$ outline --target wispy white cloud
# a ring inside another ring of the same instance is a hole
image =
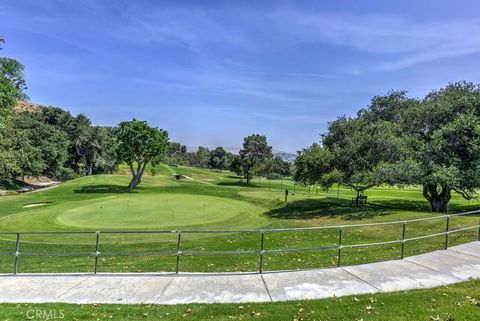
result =
[[[124,21],[123,32],[114,31],[116,36],[134,42],[147,42],[168,45],[183,45],[201,55],[213,54],[218,49],[218,45],[231,49],[268,52],[280,50],[289,46],[297,46],[303,44],[322,44],[344,46],[375,55],[378,62],[374,65],[362,65],[352,68],[351,73],[358,73],[371,70],[391,71],[438,59],[465,55],[480,51],[480,19],[429,21],[414,21],[405,17],[392,15],[340,13],[316,11],[309,11],[291,7],[282,7],[263,12],[248,9],[236,10],[225,8],[221,10],[203,10],[197,7],[183,7],[174,6],[143,12],[138,12]],[[327,78],[332,76],[319,73],[306,73],[284,72],[276,75],[288,77],[318,77]],[[268,71],[250,71],[254,73],[271,73]]]
[[[270,17],[281,32],[287,36],[289,41],[297,43],[302,42],[324,42],[354,48],[358,50],[382,55],[388,61],[380,64],[374,69],[388,71],[400,69],[420,63],[443,58],[466,55],[480,51],[480,19],[454,20],[427,22],[416,22],[397,16],[381,15],[359,15],[317,12],[309,12],[287,7],[276,10]],[[355,71],[360,72],[362,67]]]
[[[140,42],[159,43],[169,45],[185,45],[196,51],[202,50],[207,45],[214,45],[223,44],[231,47],[256,49],[255,39],[247,26],[242,23],[240,24],[231,23],[232,13],[234,12],[209,10],[208,12],[197,7],[170,6],[153,9],[146,12],[136,12],[136,14],[125,18],[123,27],[121,32],[115,32],[115,36],[135,42]]]
[[[211,95],[229,97],[244,97],[278,102],[295,103],[305,103],[311,105],[317,105],[320,103],[325,103],[327,99],[322,97],[322,93],[319,89],[325,77],[318,76],[306,76],[317,78],[318,81],[313,81],[300,74],[295,77],[300,77],[303,79],[296,79],[292,82],[288,75],[286,80],[282,76],[278,79],[278,73],[248,72],[242,72],[202,69],[198,70],[190,69],[169,69],[162,72],[162,79],[143,77],[137,77],[129,80],[133,83],[138,83],[151,85],[164,90],[182,92],[190,94],[203,95]],[[330,77],[325,78],[331,81]],[[287,106],[291,107],[288,103]]]

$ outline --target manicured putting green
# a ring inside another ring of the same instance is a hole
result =
[[[219,197],[188,194],[151,194],[149,195],[127,195],[113,196],[88,202],[63,211],[59,211],[54,219],[56,225],[82,230],[87,229],[122,229],[126,230],[133,229],[160,229],[219,228],[231,229],[244,228],[256,228],[264,225],[268,221],[260,214],[265,210],[247,202]]]

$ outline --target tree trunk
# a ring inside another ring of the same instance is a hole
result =
[[[87,176],[89,176],[93,175],[93,165],[89,165],[88,168]]]
[[[246,176],[247,184],[250,184],[251,178],[250,169],[247,169],[246,172]]]
[[[357,208],[359,206],[360,190],[357,189],[356,192],[357,192],[356,197],[355,204]]]
[[[132,164],[129,164],[130,169],[132,174],[132,179],[128,187],[129,190],[132,191],[141,183],[141,179],[144,173],[146,166],[148,163],[147,159],[146,161],[138,163],[137,169],[136,172]]]
[[[444,185],[438,186],[435,184],[427,184],[423,186],[423,196],[430,202],[432,212],[442,212],[446,213],[448,210],[448,204],[451,198],[451,189],[448,185]],[[441,187],[439,192],[438,187]]]
[[[134,175],[132,178],[132,179],[129,184],[128,189],[131,191],[135,189],[138,185],[140,182],[140,177],[138,175]]]

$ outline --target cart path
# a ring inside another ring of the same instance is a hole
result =
[[[476,241],[442,250],[398,260],[343,267],[303,271],[277,272],[258,274],[174,274],[41,274],[0,275],[0,302],[27,303],[63,302],[89,304],[95,303],[134,304],[225,303],[263,302],[293,300],[316,299],[337,296],[396,291],[441,286],[480,277],[480,242]]]

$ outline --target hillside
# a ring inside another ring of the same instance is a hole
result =
[[[37,112],[41,110],[41,109],[45,107],[44,105],[37,104],[25,101],[18,101],[17,105],[14,107],[14,111],[17,112]]]

